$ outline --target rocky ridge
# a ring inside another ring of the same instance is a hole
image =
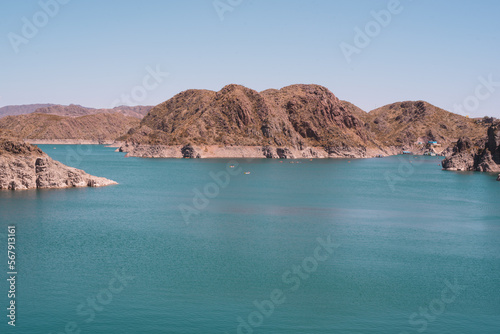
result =
[[[452,148],[459,138],[467,137],[476,142],[483,137],[486,126],[476,121],[460,115],[454,114],[423,101],[405,101],[387,105],[369,112],[365,118],[369,128],[383,147],[399,147],[404,150],[419,154],[427,152],[447,154],[446,148]],[[439,145],[429,145],[429,141],[436,141]]]
[[[392,152],[380,148],[372,133],[365,127],[365,122],[349,109],[349,105],[341,101],[326,88],[316,85],[293,85],[278,90],[274,89],[258,92],[239,85],[228,85],[218,92],[203,90],[188,90],[153,108],[138,126],[119,139],[126,142],[120,149],[130,156],[151,157],[181,157],[186,155],[181,150],[188,145],[193,149],[192,157],[245,157],[276,158],[280,157],[299,158],[356,157],[368,157]]]
[[[54,104],[28,104],[26,105],[11,105],[5,106],[0,108],[0,118],[6,116],[13,116],[17,115],[33,113],[34,112],[38,109],[52,106]]]
[[[130,156],[149,157],[182,157],[181,148],[189,144],[195,152],[192,157],[211,158],[217,157],[318,158],[333,158],[338,157],[361,158],[399,154],[407,150],[419,155],[428,152],[442,154],[451,153],[453,144],[463,135],[478,140],[485,128],[484,124],[446,111],[423,101],[408,101],[391,104],[367,113],[349,102],[340,100],[326,88],[318,85],[295,85],[258,92],[239,85],[229,85],[217,92],[205,90],[188,90],[153,108],[137,127],[133,128],[119,140],[127,142],[119,148]],[[437,145],[428,143],[436,140]]]
[[[16,134],[16,137],[33,142],[39,143],[46,141],[56,143],[61,140],[85,141],[92,141],[96,143],[109,141],[113,141],[118,137],[124,134],[132,127],[139,125],[140,120],[134,117],[127,117],[120,113],[104,113],[75,117],[36,113],[14,116],[7,116],[0,119],[0,130],[8,130]]]

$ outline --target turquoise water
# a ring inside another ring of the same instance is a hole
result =
[[[105,188],[0,192],[0,236],[2,272],[7,277],[6,253],[7,225],[17,226],[17,316],[15,329],[7,325],[7,280],[0,282],[3,310],[0,333],[396,333],[500,333],[500,183],[490,174],[444,172],[437,157],[393,157],[381,159],[303,161],[299,164],[276,160],[237,160],[234,168],[227,168],[229,160],[192,160],[124,158],[123,154],[101,146],[40,146],[44,151],[62,162],[117,181],[119,185]],[[234,174],[221,186],[215,186],[210,174],[225,171]],[[213,197],[192,205],[198,190]],[[318,239],[327,244],[329,236],[335,247],[322,247]]]

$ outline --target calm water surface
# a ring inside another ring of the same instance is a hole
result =
[[[229,160],[192,160],[124,158],[124,154],[101,146],[62,146],[40,145],[45,152],[64,163],[118,181],[119,185],[105,188],[0,192],[0,244],[5,251],[0,257],[5,278],[7,225],[17,225],[17,320],[15,329],[7,325],[7,281],[0,282],[3,309],[1,333],[278,333],[500,333],[500,185],[492,174],[443,172],[436,157],[393,157],[381,159],[304,161],[292,164],[275,160],[238,160],[226,185],[216,187],[211,176],[226,170]],[[325,244],[329,237],[336,245],[331,254],[321,247],[318,238]],[[211,198],[199,199],[206,190]],[[272,294],[277,303],[268,302]]]

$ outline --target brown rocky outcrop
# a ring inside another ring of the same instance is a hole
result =
[[[405,101],[387,105],[369,112],[366,120],[370,130],[372,131],[382,146],[396,146],[415,153],[420,154],[427,152],[441,153],[445,154],[450,151],[456,141],[462,137],[467,137],[474,141],[484,136],[485,126],[473,120],[463,116],[446,111],[424,101]],[[428,145],[428,141],[437,141],[439,145],[437,146]]]
[[[373,135],[365,126],[363,111],[349,103],[340,100],[326,88],[318,85],[292,85],[279,90],[270,89],[260,93],[239,85],[228,85],[218,92],[203,90],[188,90],[153,108],[138,127],[131,129],[128,134],[118,139],[127,142],[119,149],[128,152],[129,156],[153,156],[161,151],[171,157],[172,153],[166,147],[182,146],[181,157],[224,157],[228,156],[239,157],[298,158],[329,157],[365,157],[383,153]],[[149,155],[147,146],[151,147]],[[187,150],[188,143],[191,148]]]
[[[98,187],[112,185],[117,183],[111,180],[90,175],[81,170],[69,167],[59,162],[52,159],[38,148],[38,147],[24,143],[0,138],[0,189],[20,190],[29,189],[83,187]]]
[[[195,148],[189,144],[187,145],[186,145],[181,148],[181,152],[184,158],[200,158],[200,154],[196,152]]]
[[[190,144],[201,158],[225,157],[296,158],[337,157],[362,158],[383,155],[401,154],[405,150],[418,154],[429,152],[448,155],[452,150],[452,144],[465,135],[475,141],[484,135],[485,125],[481,122],[448,112],[423,101],[408,101],[391,104],[367,113],[349,102],[340,100],[326,88],[318,85],[292,85],[279,89],[270,89],[260,92],[238,85],[231,84],[217,92],[206,90],[187,90],[153,108],[139,124],[118,140],[126,142],[120,149],[130,156],[153,157],[170,157],[185,156],[184,152],[177,152],[178,148]],[[427,143],[436,140],[438,145]]]
[[[487,131],[487,136],[486,140],[479,141],[474,145],[471,140],[465,137],[459,140],[453,150],[453,154],[443,161],[442,164],[443,168],[447,170],[470,171],[493,172],[500,172],[500,123],[497,123],[490,126]]]

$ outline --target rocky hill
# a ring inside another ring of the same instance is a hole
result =
[[[451,113],[423,101],[407,101],[387,105],[369,112],[366,119],[370,130],[374,133],[381,145],[399,147],[418,153],[431,149],[440,152],[456,142],[460,137],[467,136],[473,141],[482,138],[484,135],[485,126],[463,116]],[[430,147],[426,144],[430,141],[438,141],[439,147]]]
[[[341,100],[340,102],[344,109],[358,117],[360,119],[364,121],[366,121],[368,114],[367,112],[348,101]]]
[[[0,189],[20,190],[31,189],[81,187],[98,187],[116,184],[114,181],[90,175],[81,170],[66,166],[59,162],[53,160],[36,146],[31,145],[17,141],[0,138]]]
[[[79,117],[61,116],[46,114],[33,113],[28,115],[10,116],[0,118],[0,130],[9,131],[14,134],[19,138],[33,140],[71,140],[106,141],[113,141],[118,137],[124,134],[131,128],[139,125],[139,120],[134,117],[127,117],[120,113],[100,114],[95,114]]]
[[[157,157],[181,154],[181,148],[190,144],[189,155],[204,157],[242,156],[263,157],[365,157],[383,153],[373,135],[367,128],[362,120],[325,87],[314,85],[293,85],[278,90],[274,89],[258,92],[239,85],[228,85],[218,92],[203,90],[188,90],[153,108],[137,127],[130,130],[122,139],[128,142],[120,149],[132,155]],[[175,154],[165,146],[175,147]]]
[[[500,172],[500,121],[490,126],[487,131],[487,137],[482,140],[475,142],[471,141],[468,137],[462,137],[457,143],[453,150],[453,154],[442,162],[443,168],[447,170],[466,171]]]

